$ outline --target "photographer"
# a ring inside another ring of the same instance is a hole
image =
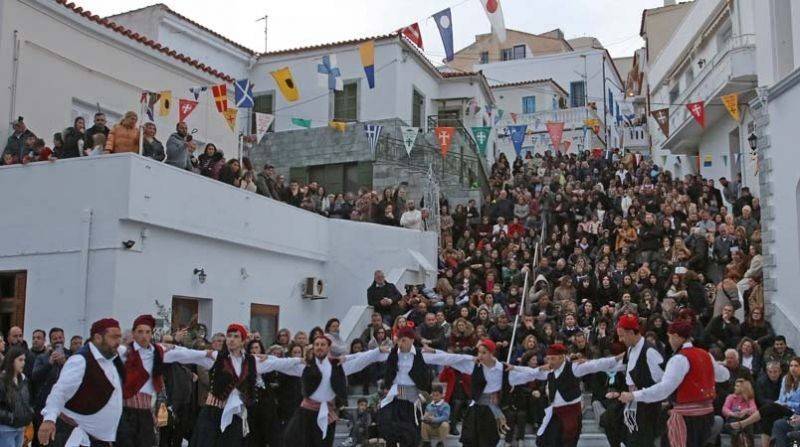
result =
[[[165,163],[186,170],[191,170],[192,166],[195,161],[192,155],[196,149],[196,145],[193,141],[192,136],[188,134],[188,128],[185,122],[179,122],[176,126],[176,132],[171,135],[167,141],[166,150],[166,158]]]

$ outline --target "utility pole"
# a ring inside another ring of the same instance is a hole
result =
[[[263,19],[264,23],[264,52],[265,54],[268,50],[268,15],[264,15],[264,16],[256,20],[256,22],[262,21]]]

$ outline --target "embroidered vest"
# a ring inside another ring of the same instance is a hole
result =
[[[128,399],[136,395],[151,376],[145,368],[140,356],[139,352],[134,349],[133,342],[128,347],[125,368],[126,374],[123,389],[123,398]],[[164,385],[163,376],[164,369],[163,358],[163,349],[159,344],[154,344],[154,353],[152,369],[152,381],[154,390],[158,393],[162,390]]]
[[[114,391],[114,386],[108,378],[97,360],[92,353],[88,345],[84,345],[77,354],[82,356],[85,360],[85,369],[82,381],[78,389],[75,393],[65,404],[65,408],[78,414],[85,415],[91,415],[96,413],[106,406]],[[118,356],[113,361],[120,378],[120,383],[124,383],[125,379],[125,372],[121,361]]]

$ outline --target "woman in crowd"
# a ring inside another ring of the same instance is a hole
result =
[[[0,446],[5,447],[22,447],[25,427],[33,421],[34,414],[31,402],[28,379],[23,373],[26,360],[26,353],[21,346],[14,346],[7,352],[3,361],[0,377]]]
[[[130,111],[125,113],[121,121],[112,128],[107,137],[105,149],[108,153],[139,152],[139,142],[140,132],[137,126],[138,116],[135,112]]]
[[[66,128],[62,134],[63,146],[62,144],[61,150],[55,150],[56,156],[60,159],[73,158],[82,156],[82,154],[85,142],[85,119],[80,116],[75,119],[72,127]]]

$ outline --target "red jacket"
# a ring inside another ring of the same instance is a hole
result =
[[[439,381],[446,384],[445,399],[449,404],[455,388],[457,376],[460,376],[463,389],[466,395],[470,397],[471,383],[471,376],[467,374],[464,374],[448,366],[443,369],[439,376]]]
[[[714,366],[708,351],[695,347],[681,348],[678,354],[686,357],[689,362],[690,368],[676,392],[676,402],[680,404],[705,402],[706,401],[713,400],[716,396]]]

